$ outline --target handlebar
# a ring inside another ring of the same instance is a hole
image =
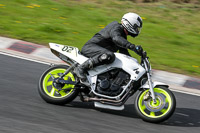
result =
[[[146,63],[146,57],[148,60],[149,56],[148,58],[147,53],[146,51],[143,51],[141,57],[141,63],[142,65],[145,61]]]
[[[147,57],[147,53],[148,52],[144,51],[142,52],[142,56],[140,56],[144,59],[145,58],[149,58]]]

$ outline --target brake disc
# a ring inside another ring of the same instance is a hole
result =
[[[157,100],[156,104],[154,104],[152,98],[149,99],[144,101],[144,105],[146,106],[147,110],[149,110],[151,112],[158,112],[162,110],[165,106],[166,104],[165,99],[166,99],[164,95],[159,93],[155,93],[156,97],[156,102]]]

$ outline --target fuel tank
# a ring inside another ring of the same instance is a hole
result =
[[[130,74],[131,78],[131,79],[136,80],[137,80],[145,73],[145,69],[140,65],[136,59],[126,55],[118,53],[115,53],[116,58],[114,62],[110,64],[104,65],[99,66],[94,68],[93,69],[88,71],[89,75],[91,76],[95,76],[105,72],[116,68],[120,68],[124,70],[125,71]]]

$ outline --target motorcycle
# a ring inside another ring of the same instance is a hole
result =
[[[86,72],[87,81],[83,81],[77,77],[74,71],[75,67],[85,62],[85,61],[89,59],[81,54],[78,48],[70,46],[53,43],[49,43],[51,51],[54,54],[62,60],[68,64],[64,65],[53,65],[43,73],[41,77],[40,77],[38,90],[41,97],[48,103],[60,105],[66,104],[74,100],[78,95],[82,102],[94,102],[94,106],[98,108],[110,109],[115,110],[123,110],[125,102],[132,96],[136,93],[135,102],[134,104],[137,114],[145,121],[153,123],[157,123],[162,122],[170,118],[175,110],[176,106],[176,101],[175,97],[172,92],[168,88],[170,87],[164,83],[152,81],[151,76],[151,66],[149,60],[145,51],[142,52],[141,63],[140,63],[135,59],[129,56],[119,53],[115,53],[116,58],[114,62],[110,64],[102,65],[94,68]]]

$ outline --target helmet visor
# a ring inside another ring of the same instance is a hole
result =
[[[139,27],[139,26],[135,24],[132,28],[131,33],[129,30],[129,35],[131,35],[133,37],[137,37],[141,31],[142,27]]]
[[[142,27],[141,27],[136,24],[134,24],[133,29],[136,33],[137,34],[139,34],[141,31]]]

